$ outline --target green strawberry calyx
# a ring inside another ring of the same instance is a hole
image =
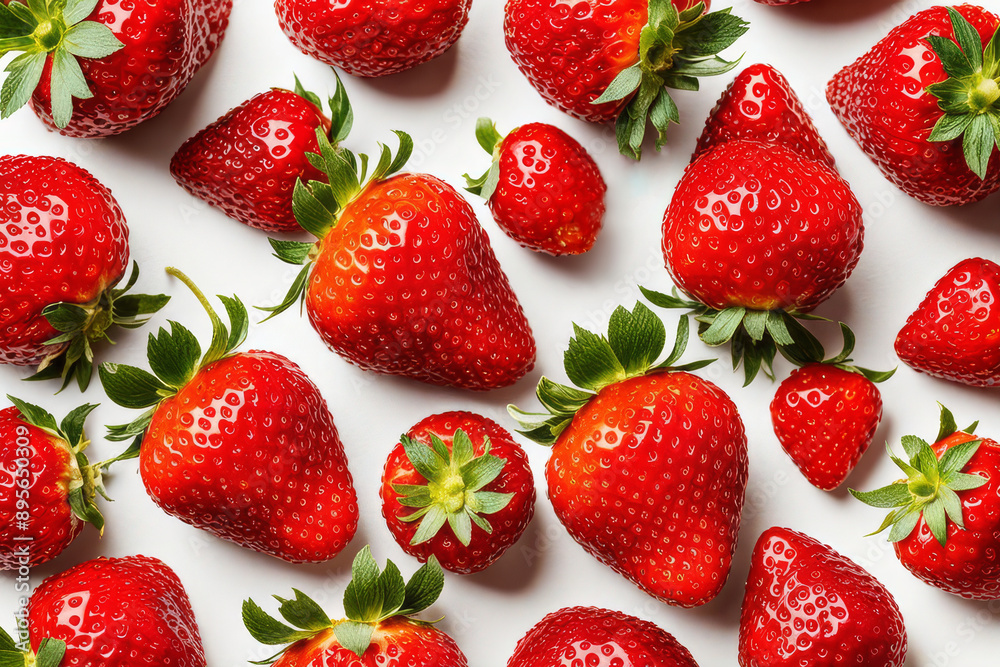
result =
[[[841,322],[840,325],[843,338],[843,347],[840,353],[833,357],[824,360],[825,353],[821,344],[817,340],[816,347],[811,346],[806,348],[794,347],[795,346],[784,348],[784,356],[795,365],[800,367],[811,364],[822,364],[832,366],[842,370],[859,374],[874,383],[881,383],[892,377],[896,373],[896,368],[886,371],[878,371],[854,365],[851,356],[856,346],[856,336],[847,324]],[[811,356],[818,352],[818,356]]]
[[[430,446],[404,435],[400,438],[406,457],[427,483],[411,485],[393,484],[392,488],[399,494],[398,502],[402,505],[416,510],[397,517],[403,522],[420,522],[410,544],[416,545],[426,542],[435,536],[447,523],[462,545],[470,546],[474,524],[491,535],[493,526],[482,515],[495,513],[506,507],[515,495],[511,493],[504,494],[483,490],[501,474],[507,461],[489,453],[491,446],[488,436],[483,439],[483,454],[476,457],[471,439],[461,428],[454,433],[451,451],[436,434],[431,434]]]
[[[949,519],[959,529],[965,530],[962,501],[956,493],[978,488],[989,482],[983,475],[963,473],[966,466],[982,445],[982,439],[972,439],[947,449],[939,459],[929,443],[917,436],[904,436],[901,442],[910,461],[904,461],[889,451],[890,459],[907,474],[904,480],[870,492],[849,491],[855,498],[873,507],[892,509],[878,529],[871,534],[877,534],[891,527],[888,540],[894,543],[909,537],[922,516],[932,533],[942,547],[946,546]],[[959,432],[953,414],[941,404],[941,424],[936,442]],[[971,435],[977,426],[977,422],[961,431]]]
[[[936,123],[928,139],[933,142],[948,142],[962,137],[963,152],[968,167],[981,179],[985,178],[994,147],[1000,147],[1000,28],[994,33],[984,51],[979,33],[954,7],[947,7],[955,37],[955,41],[934,34],[925,38],[940,60],[949,79],[929,86],[926,91],[938,100],[938,105],[943,114]]]
[[[31,651],[30,640],[26,631],[19,632],[16,640],[0,627],[0,667],[60,667],[66,651],[66,645],[64,641],[52,638],[43,638],[39,644],[37,652]]]
[[[65,128],[73,115],[73,98],[86,99],[93,96],[88,82],[81,68],[79,59],[102,59],[125,47],[109,27],[99,22],[86,19],[94,12],[99,0],[26,0],[26,4],[17,0],[12,0],[7,4],[0,3],[0,57],[13,52],[21,53],[6,66],[7,77],[0,92],[0,117],[6,118],[26,104],[41,80],[46,63],[51,56],[50,89],[53,121],[58,128]]]
[[[327,136],[335,148],[347,138],[353,126],[354,114],[350,101],[336,69],[332,68],[336,81],[336,88],[333,96],[328,99],[328,107],[330,111],[331,128]],[[320,97],[316,93],[306,90],[296,75],[295,78],[295,86],[293,92],[313,105],[322,113],[323,107]]]
[[[649,0],[648,23],[640,33],[639,62],[621,71],[604,92],[591,103],[596,105],[621,100],[634,95],[617,118],[616,135],[621,154],[639,160],[648,118],[658,133],[656,147],[658,151],[666,142],[666,133],[670,124],[680,122],[679,110],[667,89],[698,91],[700,86],[698,77],[721,75],[735,68],[743,57],[728,62],[717,55],[737,41],[749,29],[749,23],[731,13],[731,7],[706,14],[703,2],[680,13],[670,0]]]
[[[280,604],[278,612],[288,625],[269,615],[251,599],[244,601],[242,611],[244,624],[251,635],[258,641],[267,645],[286,645],[279,653],[266,660],[252,663],[260,665],[271,664],[296,642],[309,641],[331,630],[340,645],[361,657],[372,643],[374,634],[380,623],[395,617],[408,617],[426,609],[436,601],[443,589],[444,579],[443,570],[433,556],[406,582],[393,562],[387,561],[385,569],[380,570],[372,555],[370,547],[366,546],[355,558],[352,565],[352,579],[345,591],[343,601],[346,618],[338,621],[332,621],[316,603],[300,591],[293,589],[294,599],[275,598]]]
[[[689,337],[689,322],[686,316],[680,318],[673,349],[664,361],[656,363],[666,344],[666,329],[663,322],[646,306],[639,301],[631,312],[620,305],[610,317],[607,336],[596,334],[574,324],[574,334],[563,357],[566,374],[575,387],[559,384],[543,376],[536,389],[536,396],[547,412],[541,413],[528,413],[512,405],[508,407],[508,412],[523,428],[518,432],[541,445],[553,446],[580,409],[592,399],[605,387],[632,378],[665,371],[693,371],[714,363],[714,359],[675,365],[685,351]]]
[[[477,178],[473,178],[467,173],[463,175],[467,183],[466,190],[471,193],[480,196],[487,201],[491,198],[499,183],[500,161],[500,154],[504,136],[499,133],[494,122],[490,118],[482,117],[477,120],[476,131],[477,141],[484,150],[492,156],[491,166],[484,174]]]

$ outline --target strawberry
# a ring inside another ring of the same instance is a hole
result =
[[[378,0],[344,0],[334,3],[324,0],[275,0],[274,7],[282,29],[296,47],[305,54],[357,76],[378,77],[402,72],[442,55],[458,40],[467,22],[472,0],[394,0],[391,4]]]
[[[504,137],[499,134],[494,124],[488,118],[479,118],[476,133],[480,144],[493,158],[491,168],[481,177],[475,180],[466,174],[467,190],[486,199],[496,222],[506,234],[525,247],[553,255],[580,254],[590,250],[601,227],[605,208],[606,185],[596,164],[584,147],[563,131],[549,124],[531,123],[517,128]]]
[[[739,63],[726,61],[716,55],[734,43],[747,29],[749,24],[725,10],[707,14],[708,5],[694,0],[580,0],[568,3],[562,0],[506,0],[504,24],[507,49],[523,74],[548,103],[578,118],[592,122],[615,121],[620,152],[639,160],[648,117],[658,132],[657,150],[665,143],[668,125],[680,121],[679,111],[667,89],[698,90],[698,76],[724,74]]]
[[[907,650],[907,641],[902,616],[892,594],[868,572],[833,549],[806,535],[786,528],[774,527],[762,533],[754,547],[741,614],[738,657],[740,667],[835,667],[850,664],[872,667],[902,667]]]
[[[941,406],[941,424],[935,443],[931,445],[914,435],[901,439],[910,463],[893,456],[892,460],[906,473],[906,480],[871,492],[850,491],[855,497],[874,507],[893,509],[876,533],[891,527],[889,539],[900,562],[919,579],[941,589],[968,599],[985,600],[1000,600],[1000,554],[996,548],[1000,538],[1000,442],[972,435],[978,422],[959,432],[952,412]]]
[[[228,216],[255,228],[270,232],[289,232],[302,231],[292,213],[292,194],[297,180],[318,181],[324,178],[323,173],[309,162],[308,155],[318,153],[317,131],[331,139],[334,145],[346,138],[353,122],[353,115],[348,98],[338,78],[336,94],[328,101],[334,117],[333,122],[324,115],[318,95],[304,90],[297,78],[294,92],[277,88],[258,95],[232,110],[183,144],[170,161],[171,175],[185,190],[224,211]]]
[[[712,600],[726,583],[736,545],[748,473],[748,457],[744,427],[734,404],[719,387],[686,371],[702,367],[706,362],[671,367],[684,351],[688,335],[688,318],[680,318],[675,346],[667,360],[655,364],[665,344],[665,325],[641,302],[630,312],[620,306],[610,318],[607,338],[577,327],[564,357],[569,379],[582,390],[541,379],[536,394],[548,413],[532,414],[509,408],[530,439],[553,448],[546,470],[549,498],[560,521],[584,549],[654,597],[674,606],[694,607]]]
[[[536,347],[527,319],[471,207],[451,186],[428,174],[395,174],[409,158],[413,144],[409,136],[399,131],[400,149],[394,160],[385,146],[369,180],[365,182],[366,156],[359,159],[347,149],[335,150],[323,136],[319,139],[326,182],[297,183],[292,203],[299,224],[319,239],[315,244],[271,240],[277,257],[290,264],[306,264],[281,304],[263,309],[277,315],[303,298],[312,325],[330,349],[365,370],[410,377],[433,384],[485,390],[512,385],[534,366]]]
[[[462,574],[481,571],[493,563],[520,538],[533,516],[535,496],[534,480],[525,453],[506,430],[490,419],[468,412],[447,412],[425,418],[407,432],[390,453],[383,472],[381,489],[382,513],[394,538],[404,551],[425,563],[432,554],[445,569]]]
[[[0,53],[21,52],[8,66],[9,75],[4,83],[0,110],[5,118],[30,100],[33,110],[48,127],[70,137],[101,137],[119,134],[158,114],[184,90],[219,45],[227,25],[233,0],[134,0],[123,4],[115,0],[64,0],[60,2],[5,0],[0,5]]]
[[[276,657],[274,667],[317,667],[321,665],[350,665],[360,667],[468,667],[467,659],[453,639],[431,623],[409,618],[433,604],[443,589],[444,573],[433,557],[405,583],[397,567],[390,560],[381,572],[367,546],[355,556],[352,568],[352,579],[344,592],[345,619],[332,621],[314,601],[300,591],[293,589],[294,599],[275,598],[280,602],[279,613],[293,628],[271,617],[250,598],[243,603],[243,620],[250,634],[260,642],[269,645],[287,645]]]
[[[954,8],[934,7],[918,13],[893,30],[869,52],[839,72],[827,85],[827,98],[844,127],[887,178],[907,194],[924,203],[939,206],[958,205],[977,201],[1000,189],[1000,157],[993,148],[1000,139],[1000,37],[1000,17],[972,4]]]
[[[100,558],[84,562],[45,580],[32,594],[27,609],[30,650],[20,650],[11,637],[0,629],[0,664],[72,667],[136,667],[140,666],[205,667],[206,661],[199,631],[188,596],[174,571],[158,559],[139,555],[122,558]],[[28,638],[21,636],[20,640],[26,644]]]
[[[698,667],[688,650],[671,635],[652,623],[621,612],[591,607],[573,607],[561,609],[546,616],[521,638],[507,664],[508,667],[560,667],[574,665],[601,667],[614,665],[652,667]]]
[[[122,211],[108,189],[86,171],[60,158],[21,156],[0,156],[0,266],[5,267],[0,273],[0,363],[40,367],[32,379],[62,378],[64,387],[75,378],[81,390],[86,389],[92,374],[94,353],[90,344],[107,337],[107,331],[112,325],[134,328],[146,321],[140,317],[158,311],[168,300],[168,296],[125,295],[139,277],[136,265],[124,287],[117,287],[128,266],[128,231]]]
[[[331,415],[317,387],[294,362],[276,353],[259,351],[235,352],[247,334],[248,314],[240,300],[221,296],[231,323],[228,330],[200,291],[179,270],[167,269],[193,291],[209,315],[213,326],[212,341],[204,356],[194,335],[177,322],[149,337],[148,358],[155,375],[134,367],[105,363],[98,370],[108,397],[123,407],[148,409],[129,424],[109,427],[109,440],[136,439],[120,459],[138,457],[141,479],[152,500],[166,512],[222,538],[290,562],[323,562],[336,556],[354,536],[358,520],[357,500],[345,453]]]
[[[896,353],[902,361],[916,370],[937,377],[973,386],[988,387],[1000,384],[1000,311],[996,308],[1000,297],[1000,266],[988,259],[974,258],[962,261],[947,272],[934,286],[898,333],[895,343]]]

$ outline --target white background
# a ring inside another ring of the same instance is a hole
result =
[[[396,546],[383,524],[377,490],[384,460],[399,434],[430,413],[456,409],[474,410],[513,427],[503,408],[508,403],[534,407],[533,388],[542,372],[562,381],[561,355],[574,322],[602,330],[614,306],[634,304],[638,283],[667,291],[671,285],[660,254],[660,221],[710,108],[732,76],[703,81],[703,93],[676,93],[684,124],[671,129],[669,146],[636,164],[618,155],[610,128],[581,123],[546,105],[522,77],[503,47],[501,0],[475,0],[469,24],[457,47],[439,60],[385,80],[346,80],[358,117],[348,147],[368,152],[395,127],[412,133],[417,147],[410,169],[428,171],[460,188],[462,172],[481,173],[489,161],[473,137],[478,115],[493,116],[503,132],[528,121],[548,121],[570,132],[591,150],[609,184],[606,225],[594,250],[583,257],[554,259],[521,249],[498,230],[483,203],[472,202],[524,306],[539,343],[537,368],[513,388],[480,395],[363,373],[327,350],[304,318],[293,311],[251,330],[246,348],[275,350],[298,362],[323,390],[345,443],[361,504],[361,525],[355,541],[336,559],[324,565],[296,566],[223,542],[162,513],[146,496],[133,461],[117,465],[108,477],[107,530],[101,539],[89,528],[61,557],[32,572],[32,584],[87,558],[140,553],[157,556],[177,570],[192,599],[211,666],[230,667],[269,656],[241,627],[240,602],[250,595],[270,610],[269,594],[288,595],[293,585],[312,595],[337,619],[352,555],[369,542],[379,562],[392,557],[407,575],[418,566]],[[965,601],[918,582],[902,568],[882,537],[862,537],[879,524],[882,512],[862,506],[842,490],[827,494],[809,485],[781,450],[771,430],[768,409],[775,386],[763,378],[742,390],[742,375],[731,373],[723,348],[722,361],[701,372],[731,393],[747,425],[752,469],[739,546],[729,582],[718,599],[694,611],[659,604],[584,553],[564,532],[545,497],[543,473],[548,451],[523,439],[539,489],[536,517],[523,537],[496,566],[476,576],[449,575],[443,596],[426,617],[446,616],[440,625],[457,639],[473,666],[501,667],[527,629],[549,612],[566,605],[595,605],[619,609],[654,621],[684,643],[702,666],[736,664],[738,621],[749,556],[758,534],[775,524],[807,532],[859,562],[889,587],[903,611],[910,640],[909,667],[994,665],[1000,645],[1000,605]],[[145,335],[168,318],[179,320],[208,341],[208,320],[189,293],[161,269],[173,264],[190,274],[207,293],[237,294],[248,304],[275,303],[291,281],[295,270],[271,257],[265,235],[229,219],[183,192],[168,175],[168,159],[183,141],[230,108],[271,86],[292,86],[292,72],[323,98],[334,89],[330,70],[298,52],[281,33],[268,1],[238,1],[222,48],[181,97],[161,115],[124,136],[101,141],[69,139],[48,133],[27,109],[0,124],[0,152],[61,155],[88,169],[113,190],[130,223],[132,256],[142,265],[141,291],[164,291],[175,298],[146,330],[113,333],[119,345],[99,350],[103,359],[145,366]],[[950,267],[971,255],[1000,259],[999,196],[973,206],[942,211],[907,199],[882,177],[839,125],[823,99],[826,81],[912,13],[932,5],[929,0],[825,0],[779,9],[739,0],[734,10],[753,24],[731,55],[746,49],[745,64],[768,61],[784,72],[805,103],[866,211],[866,249],[852,278],[817,313],[849,322],[858,334],[857,362],[880,370],[898,365],[892,349],[894,335],[928,289]],[[882,387],[886,413],[875,444],[847,484],[868,490],[898,477],[880,446],[911,433],[931,438],[937,431],[937,400],[951,406],[961,424],[981,419],[980,435],[1000,437],[997,393],[932,379],[904,367]],[[97,380],[82,399],[73,387],[55,397],[56,384],[20,383],[28,370],[0,367],[1,390],[47,407],[59,417],[84,400],[103,404],[89,419],[93,461],[114,455],[120,445],[103,441],[103,424],[128,422],[134,414],[107,401]],[[12,575],[0,575],[0,619],[15,610]],[[695,340],[686,361],[713,353]],[[665,313],[670,331],[678,315]]]

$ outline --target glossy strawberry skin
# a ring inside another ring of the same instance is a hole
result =
[[[961,262],[951,269],[939,280],[907,321],[895,340],[896,353],[902,361],[916,370],[937,377],[973,386],[990,387],[1000,385],[1000,266],[987,259],[973,258]]]
[[[101,558],[84,562],[44,581],[31,597],[27,608],[32,647],[36,652],[41,641],[48,637],[65,641],[68,647],[60,667],[133,667],[141,665],[183,667],[205,667],[206,662],[199,632],[189,599],[177,575],[161,561],[144,555],[122,558]]]
[[[398,73],[442,55],[458,40],[467,22],[472,0],[399,0],[389,3],[378,0],[346,0],[334,4],[326,0],[275,0],[274,7],[282,29],[296,47],[306,54],[355,76],[376,77]]]
[[[292,193],[297,179],[325,181],[325,175],[309,163],[306,153],[319,153],[316,130],[329,134],[331,121],[315,105],[292,91],[275,89],[256,96],[232,110],[183,144],[171,160],[170,173],[185,190],[225,212],[228,216],[252,227],[270,232],[290,232],[301,231],[292,211]]]
[[[546,469],[549,498],[558,517],[570,533],[589,553],[658,599],[677,606],[692,607],[706,603],[717,595],[727,579],[736,544],[748,473],[748,458],[744,428],[734,404],[718,387],[689,373],[673,372],[638,377],[605,387],[579,411],[555,444]]]
[[[174,395],[161,401],[143,440],[140,456],[140,475],[151,498],[166,512],[222,538],[290,562],[323,562],[336,556],[355,535],[358,519],[357,497],[338,432],[319,390],[291,360],[270,352],[252,351],[233,355],[206,366]]]
[[[937,6],[918,13],[893,30],[866,54],[839,72],[827,85],[827,100],[849,133],[889,180],[911,197],[930,205],[945,206],[975,202],[1000,189],[1000,156],[994,151],[985,179],[980,179],[966,165],[961,139],[945,142],[928,142],[932,129],[942,114],[937,101],[925,88],[948,78],[941,63],[925,39],[929,34],[954,39],[954,32],[945,7]],[[955,7],[978,31],[985,46],[1000,23],[997,16],[973,4]]]
[[[402,174],[371,184],[343,210],[336,226],[323,238],[306,290],[306,306],[311,324],[331,349],[365,370],[410,377],[433,384],[485,390],[511,385],[533,368],[536,350],[533,336],[522,309],[471,207],[451,186],[427,174]]]
[[[722,144],[691,163],[682,178],[663,219],[663,249],[666,265],[678,287],[694,299],[718,310],[736,306],[759,310],[783,309],[793,313],[809,312],[826,299],[846,281],[856,265],[863,247],[863,224],[861,207],[847,183],[827,165],[803,157],[786,147],[739,140]]]
[[[108,190],[88,172],[61,158],[22,156],[0,156],[0,267],[0,362],[21,365],[35,365],[69,345],[44,345],[46,341],[59,334],[41,313],[47,305],[62,302],[86,304],[96,300],[122,277],[128,265],[128,231],[122,211]]]
[[[641,665],[645,667],[698,667],[688,650],[671,635],[652,623],[620,612],[590,607],[574,607],[561,609],[548,615],[532,628],[518,643],[506,667],[561,667],[565,665],[624,665]]]
[[[533,515],[536,495],[533,476],[524,450],[513,439],[511,434],[493,420],[469,412],[447,412],[425,418],[406,433],[411,439],[431,446],[431,433],[441,439],[451,452],[454,433],[460,429],[470,437],[476,457],[484,454],[484,438],[489,438],[491,454],[505,461],[504,470],[494,481],[483,487],[483,491],[514,495],[509,504],[499,511],[484,517],[493,529],[492,534],[474,526],[472,540],[468,546],[462,545],[447,524],[429,541],[415,545],[411,544],[419,522],[403,522],[399,517],[411,514],[414,510],[400,504],[399,495],[393,488],[393,484],[412,485],[426,484],[426,480],[416,471],[407,457],[402,444],[397,443],[390,453],[384,468],[381,487],[382,513],[395,540],[405,552],[425,563],[433,553],[443,568],[456,573],[467,574],[481,571],[496,562],[522,535]]]
[[[763,532],[754,548],[740,622],[739,663],[741,667],[838,667],[849,663],[869,667],[902,667],[907,649],[906,635],[901,614],[893,598],[883,585],[862,568],[824,544],[793,530],[775,527]]]
[[[873,440],[882,416],[881,394],[875,384],[860,374],[825,364],[811,364],[795,370],[780,385],[770,406],[774,431],[782,447],[812,485],[823,490],[833,490],[841,484],[854,468]]]

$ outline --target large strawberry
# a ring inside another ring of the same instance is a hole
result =
[[[305,265],[282,304],[264,309],[278,314],[303,298],[311,324],[329,347],[359,367],[381,373],[407,376],[433,384],[485,390],[512,385],[534,366],[536,347],[527,319],[471,207],[451,186],[428,174],[397,174],[412,152],[412,139],[400,132],[400,149],[394,160],[385,146],[369,180],[365,181],[366,156],[359,159],[347,149],[336,150],[324,137],[319,137],[326,182],[298,183],[292,203],[299,224],[320,240],[315,244],[271,240],[278,258],[292,264]]]
[[[443,590],[444,574],[433,557],[406,582],[391,560],[381,572],[367,546],[355,557],[352,567],[352,579],[345,590],[343,603],[346,618],[334,621],[312,599],[294,588],[295,599],[276,598],[280,602],[279,613],[293,628],[270,616],[250,598],[243,603],[243,620],[250,634],[260,642],[269,645],[286,645],[276,657],[273,667],[309,667],[349,665],[362,667],[468,667],[467,659],[452,638],[431,623],[409,618],[433,604]]]
[[[155,375],[137,368],[107,363],[100,365],[100,376],[108,396],[121,406],[147,410],[129,424],[109,427],[111,440],[135,439],[131,447],[119,459],[138,457],[142,481],[153,500],[166,512],[222,538],[291,562],[323,562],[336,556],[355,535],[358,519],[357,499],[342,443],[326,404],[317,387],[293,361],[275,353],[259,351],[235,352],[246,336],[249,316],[238,298],[221,297],[231,322],[228,329],[190,280],[175,269],[167,269],[193,290],[213,321],[212,341],[204,356],[194,335],[177,322],[149,337],[148,360]]]
[[[970,599],[989,600],[1000,599],[1000,553],[997,548],[1000,538],[1000,442],[972,434],[979,422],[959,432],[952,413],[941,405],[941,425],[934,445],[914,436],[906,436],[901,440],[910,462],[892,456],[892,460],[905,472],[906,480],[871,492],[851,492],[859,499],[872,506],[893,509],[877,532],[891,527],[889,538],[901,563],[918,578],[945,591]]]
[[[383,472],[381,489],[382,513],[393,536],[404,551],[425,562],[432,554],[448,570],[464,574],[483,570],[502,556],[522,535],[534,512],[535,493],[534,480],[525,453],[506,430],[490,419],[467,412],[447,412],[425,418],[408,431],[390,453]]]
[[[918,13],[893,30],[869,52],[839,72],[827,85],[827,99],[846,129],[887,178],[907,194],[927,204],[943,206],[975,202],[1000,189],[1000,156],[994,148],[1000,140],[1000,37],[1000,17],[975,5],[962,5],[954,8],[937,6]]]
[[[738,656],[740,667],[837,667],[850,664],[868,667],[902,667],[908,649],[902,615],[890,592],[869,573],[831,548],[804,534],[785,528],[773,527],[759,537],[754,549],[741,613]]]
[[[658,132],[657,149],[665,143],[668,125],[680,121],[679,111],[667,89],[698,90],[698,77],[725,73],[738,65],[716,55],[734,43],[747,29],[748,23],[724,10],[706,14],[709,4],[694,0],[507,0],[504,24],[507,48],[521,71],[547,102],[574,116],[592,122],[615,121],[620,152],[639,160],[648,118]]]
[[[671,635],[651,622],[621,612],[591,607],[572,607],[561,609],[547,615],[521,638],[508,662],[506,667],[561,667],[571,665],[602,667],[614,665],[652,667],[698,667],[688,650]]]
[[[333,4],[327,0],[275,0],[274,8],[282,29],[296,47],[305,54],[357,76],[377,77],[401,72],[442,55],[458,40],[467,22],[472,0],[394,0],[390,3],[380,0],[342,0]]]
[[[139,275],[136,266],[123,287],[117,287],[128,266],[128,232],[122,211],[108,189],[88,172],[60,158],[23,156],[0,156],[0,284],[0,363],[40,366],[33,379],[63,378],[63,387],[75,378],[82,390],[88,386],[92,374],[94,354],[90,344],[107,337],[107,331],[112,325],[134,328],[146,321],[141,316],[155,312],[167,302],[168,296],[125,295]]]
[[[960,262],[946,273],[933,287],[899,332],[895,342],[896,353],[902,361],[916,370],[937,377],[973,386],[990,387],[1000,383],[1000,266],[988,259],[972,258]]]
[[[158,114],[184,90],[192,78],[218,47],[226,28],[233,0],[134,0],[125,3],[114,0],[80,0],[36,1],[4,0],[0,5],[0,55],[14,51],[21,54],[8,65],[0,105],[4,118],[29,101],[46,126],[73,137],[98,137],[119,134]]]
[[[565,355],[566,374],[580,390],[542,378],[536,394],[547,412],[535,415],[511,408],[511,414],[522,424],[526,436],[553,449],[546,470],[549,498],[560,521],[587,551],[651,595],[670,604],[686,607],[701,605],[714,598],[726,583],[735,550],[748,474],[748,457],[744,427],[733,401],[715,385],[686,371],[707,365],[703,362],[671,367],[684,351],[688,335],[688,319],[681,317],[673,351],[665,361],[656,363],[666,341],[664,324],[640,302],[631,313],[620,306],[611,316],[607,338],[577,327]]]

